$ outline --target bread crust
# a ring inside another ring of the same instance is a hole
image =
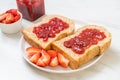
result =
[[[65,17],[58,15],[49,15],[45,17],[44,17],[40,23],[35,25],[31,27],[25,28],[22,29],[22,34],[23,34],[26,41],[31,45],[35,47],[42,48],[48,50],[52,48],[51,45],[51,43],[55,41],[65,37],[74,33],[74,25],[75,27],[74,21],[66,17]],[[60,19],[69,24],[69,28],[65,29],[59,33],[55,35],[57,36],[54,38],[49,38],[47,42],[44,42],[43,39],[37,38],[37,36],[32,32],[34,27],[41,24],[46,23],[51,19],[55,17],[60,18]]]
[[[72,35],[62,39],[58,41],[53,42],[52,45],[53,49],[54,49],[61,52],[66,58],[70,60],[70,64],[69,65],[72,69],[76,69],[80,67],[78,66],[80,66],[94,58],[95,56],[103,54],[109,47],[111,42],[112,37],[109,31],[104,28],[100,26],[94,25],[89,25],[85,26],[79,29],[78,30],[75,34]],[[99,41],[97,45],[93,45],[91,46],[87,49],[85,51],[83,54],[78,54],[74,53],[71,49],[67,48],[63,45],[64,41],[68,40],[74,37],[75,36],[79,35],[84,29],[88,29],[87,28],[99,29],[100,31],[105,32],[103,33],[107,36],[106,37],[104,40],[100,41]]]

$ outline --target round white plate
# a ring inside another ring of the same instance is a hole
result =
[[[85,64],[84,64],[77,69],[73,70],[72,69],[68,67],[69,68],[64,68],[60,66],[54,67],[46,66],[48,67],[40,67],[36,65],[29,61],[29,59],[27,57],[25,49],[30,46],[25,40],[22,35],[20,42],[20,48],[22,52],[24,59],[33,66],[39,69],[40,70],[47,71],[45,72],[58,73],[71,73],[83,70],[91,66],[97,62],[103,55],[103,54],[99,56],[97,56]],[[76,26],[75,26],[77,30],[81,25],[84,25],[86,25],[81,23],[80,25],[80,22],[78,21],[74,21],[76,22]]]

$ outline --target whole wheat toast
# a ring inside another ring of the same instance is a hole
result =
[[[70,60],[69,66],[73,69],[76,69],[80,67],[78,66],[80,66],[94,58],[95,56],[103,54],[109,47],[111,42],[112,37],[109,31],[104,28],[100,26],[94,25],[89,25],[85,26],[81,28],[79,28],[75,34],[69,36],[57,41],[53,42],[52,45],[53,49],[58,51],[62,53],[66,58]],[[64,46],[64,42],[70,39],[76,37],[74,36],[78,36],[83,30],[87,29],[97,29],[104,33],[106,36],[106,38],[101,41],[100,41],[95,45],[93,45],[86,49],[84,53],[82,54],[77,54],[73,51],[71,50],[73,49],[67,48]]]
[[[75,24],[74,24],[73,20],[69,19],[69,18],[58,15],[49,15],[45,17],[44,17],[40,23],[33,26],[27,28],[23,28],[22,31],[22,33],[26,41],[30,44],[35,47],[46,49],[46,50],[51,49],[51,43],[55,41],[65,37],[74,33],[74,28]],[[36,35],[36,34],[33,33],[33,28],[44,23],[50,22],[49,21],[50,19],[55,18],[56,17],[62,20],[62,21],[67,23],[68,25],[69,23],[69,27],[68,28],[61,31],[57,34],[56,35],[54,38],[49,38],[48,41],[43,41],[43,39],[42,38],[38,38]]]

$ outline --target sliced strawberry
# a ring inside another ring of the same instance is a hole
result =
[[[58,53],[58,58],[59,64],[63,67],[67,68],[69,63],[69,60],[65,58],[62,54]]]
[[[15,22],[19,20],[20,18],[20,14],[18,14],[13,18],[15,18]]]
[[[36,64],[38,60],[40,57],[40,53],[36,53],[38,54],[35,54],[29,59],[31,62]]]
[[[47,53],[53,58],[57,56],[57,52],[54,50],[48,50]]]
[[[6,13],[10,13],[14,15],[15,16],[18,14],[17,9],[11,9],[7,11],[6,12]]]
[[[58,60],[57,56],[53,58],[52,57],[50,64],[49,65],[53,67],[57,66],[58,64]]]
[[[40,66],[41,67],[45,67],[46,65],[43,61],[41,57],[40,57],[37,62],[36,65]]]
[[[28,47],[27,49],[26,47],[26,52],[29,58],[30,57],[34,55],[34,54],[42,52],[41,51],[41,49],[33,47]]]
[[[6,18],[8,14],[9,13],[4,13],[0,15],[0,22],[1,22],[6,19]]]
[[[49,65],[50,59],[50,57],[48,53],[44,50],[41,51],[41,56],[38,61],[37,64],[39,66],[43,67]]]
[[[41,51],[42,56],[40,56],[44,58],[42,59],[45,64],[48,65],[50,61],[50,55],[44,50]]]
[[[4,23],[7,24],[15,22],[14,21],[14,16],[10,13],[9,12],[6,18]]]

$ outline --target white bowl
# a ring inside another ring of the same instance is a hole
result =
[[[11,34],[16,33],[20,31],[22,27],[22,15],[19,11],[18,13],[20,14],[20,19],[19,20],[15,22],[10,24],[0,23],[0,27],[2,32],[4,33]]]

